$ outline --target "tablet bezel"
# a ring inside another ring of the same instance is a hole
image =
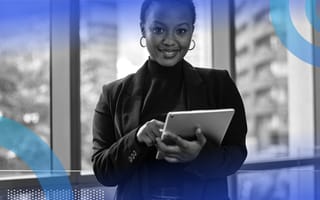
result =
[[[198,126],[202,131],[207,138],[220,145],[222,141],[232,119],[235,111],[233,108],[227,108],[225,109],[218,109],[202,110],[182,111],[170,112],[167,114],[163,131],[165,132],[169,131],[182,137],[186,139],[195,139],[195,131]]]

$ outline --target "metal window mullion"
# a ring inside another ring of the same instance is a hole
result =
[[[81,123],[80,88],[80,66],[81,68],[80,59],[80,0],[71,0],[70,15],[70,73],[70,86],[71,98],[70,96],[71,105],[70,109],[71,115],[71,119],[70,123],[71,129],[70,133],[71,139],[70,148],[71,158],[70,162],[72,171],[73,170],[79,171],[71,173],[71,177],[76,183],[79,177],[81,168]],[[87,148],[90,149],[90,147]]]
[[[212,37],[212,51],[213,67],[215,68],[228,70],[230,73],[232,72],[231,67],[232,63],[231,62],[231,44],[232,46],[231,39],[231,28],[230,30],[231,23],[230,2],[226,1],[212,0],[212,17],[213,25],[212,23],[213,28]]]
[[[316,156],[320,155],[320,69],[319,67],[315,67],[314,72],[314,84],[315,84],[314,88],[315,102],[315,145],[316,149],[315,150],[315,154]],[[318,164],[315,164],[315,188],[319,188],[320,186],[320,163],[316,163]],[[319,190],[315,190],[315,199],[320,199],[320,192]]]
[[[313,85],[314,83],[314,107],[315,109],[314,116],[315,128],[314,126],[315,132],[315,139],[314,143],[315,149],[314,153],[316,157],[320,155],[320,70],[319,66],[314,66],[313,72],[314,78]],[[315,184],[315,188],[319,188],[320,186],[320,163],[318,163],[314,165]],[[319,44],[320,40],[320,36],[314,28],[313,33],[313,44]],[[319,190],[315,190],[315,199],[320,199],[320,192]],[[313,48],[313,57],[315,61],[316,57],[316,56],[320,56],[315,54],[315,50]]]
[[[71,151],[70,152],[71,136],[71,113],[70,104],[71,100],[70,71],[70,16],[70,0],[52,0],[51,9],[52,13],[51,24],[51,76],[51,90],[52,122],[52,138],[51,142],[53,151],[63,165],[65,169],[70,169]],[[52,163],[53,169],[56,163]]]

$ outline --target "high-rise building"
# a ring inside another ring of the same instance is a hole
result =
[[[236,69],[237,83],[245,104],[248,123],[248,132],[247,143],[249,151],[249,158],[260,156],[259,158],[278,155],[287,155],[288,149],[288,108],[287,69],[287,56],[286,49],[280,43],[275,33],[269,17],[269,2],[264,0],[235,0],[236,52]]]

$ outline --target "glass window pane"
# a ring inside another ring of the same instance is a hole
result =
[[[49,16],[49,0],[0,0],[0,85],[0,126],[2,130],[11,128],[5,123],[3,119],[11,119],[28,128],[50,146],[50,77],[49,58],[50,54],[49,39],[50,35]],[[14,152],[0,146],[0,178],[9,178],[29,174],[24,171],[30,169]],[[31,151],[33,142],[26,138],[18,138],[17,149],[27,152],[35,161],[39,155],[44,156],[50,156],[42,154],[50,152],[35,151]],[[47,163],[48,167],[51,163]]]
[[[236,69],[237,83],[245,104],[247,114],[248,126],[247,146],[249,151],[248,160],[252,159],[284,156],[288,156],[288,73],[287,52],[280,42],[275,34],[271,23],[269,19],[269,5],[267,1],[236,0],[235,20],[236,28]]]
[[[81,43],[81,135],[82,143],[81,147],[82,159],[81,165],[83,170],[87,171],[91,171],[91,159],[90,161],[92,142],[92,131],[91,126],[94,109],[102,89],[102,85],[117,79],[117,56],[118,48],[117,44],[118,34],[116,19],[117,13],[117,8],[116,1],[103,1],[81,0],[81,7],[80,33]]]

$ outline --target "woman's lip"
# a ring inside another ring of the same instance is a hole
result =
[[[178,49],[160,49],[160,51],[165,52],[176,52],[180,50]]]
[[[163,54],[165,58],[171,58],[175,57],[178,53],[178,51],[162,51]]]
[[[159,48],[158,50],[162,53],[163,57],[167,59],[171,59],[177,56],[178,52],[179,54],[180,49],[174,48]]]

